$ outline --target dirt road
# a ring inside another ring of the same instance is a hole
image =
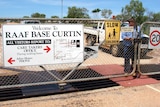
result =
[[[55,95],[41,97],[29,98],[17,100],[7,101],[1,101],[0,103],[0,107],[159,107],[160,103],[160,84],[156,84],[152,85],[148,85],[135,87],[126,88],[122,87],[108,88],[101,89],[89,91],[79,92],[75,92],[67,94]]]

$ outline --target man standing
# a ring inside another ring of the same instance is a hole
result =
[[[133,41],[136,36],[136,23],[134,19],[135,18],[131,18],[127,20],[129,22],[129,26],[133,26],[134,29],[133,32],[123,32],[122,35],[123,42],[124,48],[124,70],[125,74],[127,74],[131,73],[133,69],[134,59],[134,43]]]

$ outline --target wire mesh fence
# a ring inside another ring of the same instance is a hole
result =
[[[140,45],[138,46],[141,47],[144,54],[140,53],[140,52],[139,50],[138,66],[139,71],[143,74],[141,75],[149,75],[158,74],[160,73],[160,69],[159,56],[160,49],[159,48],[159,31],[160,23],[158,22],[144,22],[141,26],[141,32],[142,34],[145,33],[148,35],[148,38],[145,38],[142,40],[142,44],[138,44]],[[143,43],[147,43],[147,45],[144,45]],[[155,31],[157,32],[154,32]]]
[[[57,19],[43,20],[37,19],[41,21],[41,24],[75,24],[83,24],[84,26],[84,57],[84,61],[79,63],[69,63],[42,65],[21,66],[11,67],[4,67],[3,50],[3,34],[0,38],[0,43],[1,47],[0,48],[1,52],[0,59],[1,59],[0,66],[0,88],[22,87],[27,86],[43,85],[48,84],[58,83],[58,84],[67,82],[84,81],[91,80],[95,80],[107,78],[124,76],[124,50],[123,42],[121,40],[118,44],[108,45],[104,43],[105,37],[105,23],[104,25],[105,20],[98,20],[76,19]],[[147,61],[152,60],[152,58],[148,59],[140,59],[141,62],[138,64],[148,64]],[[138,48],[136,44],[134,50],[134,52],[129,54],[133,54],[134,58],[136,61],[136,55]],[[136,69],[136,62],[135,60],[130,73],[135,71]],[[143,51],[147,53],[143,53],[142,51],[140,51],[140,55],[145,56],[149,52],[148,48],[146,52],[146,50]],[[141,67],[141,72],[150,72],[149,69],[143,71]],[[11,55],[13,50],[14,51],[15,50],[10,49],[10,53]],[[143,68],[148,68],[148,65],[144,65],[145,67]],[[17,20],[16,23],[20,23]],[[149,44],[145,42],[144,44]],[[142,42],[144,41],[146,40],[142,40]],[[45,59],[43,60],[47,60],[49,59]],[[86,31],[88,30],[89,32]]]

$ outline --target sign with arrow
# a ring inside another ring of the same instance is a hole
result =
[[[83,57],[83,52],[84,48],[83,43],[83,25],[79,24],[55,24],[51,25],[45,24],[41,25],[37,24],[25,25],[20,24],[12,25],[6,24],[8,25],[3,25],[2,29],[3,38],[4,66],[21,66],[32,65],[53,64],[70,63],[81,62],[84,60]]]
[[[46,48],[43,49],[47,52],[45,53],[47,53],[51,50],[47,45]]]
[[[12,57],[8,59],[8,63],[12,64],[12,63],[16,61],[12,59]]]

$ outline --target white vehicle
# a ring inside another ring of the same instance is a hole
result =
[[[19,23],[23,24],[40,24],[40,21],[38,20],[24,20]]]
[[[123,39],[122,39],[120,35],[120,37],[119,44],[113,45],[109,45],[105,46],[107,45],[104,46],[102,43],[103,41],[104,43],[105,37],[105,30],[104,28],[105,22],[98,22],[97,27],[84,27],[84,32],[87,36],[86,37],[87,44],[92,46],[97,43],[99,43],[103,45],[101,45],[99,46],[109,50],[112,55],[115,56],[122,56],[123,52],[123,45],[122,43]],[[142,52],[141,50],[141,56],[145,56],[147,52],[146,47],[147,49],[148,45],[149,36],[145,34],[143,34],[142,36],[141,34],[142,42],[141,48]],[[121,27],[125,27],[129,26],[129,23],[127,22],[123,22],[121,25]]]
[[[38,24],[42,23],[38,20],[24,20],[19,22],[21,23],[19,24]],[[18,24],[20,23],[10,22],[10,20],[5,23],[6,24]],[[0,24],[0,36],[2,36],[2,29]]]
[[[92,46],[96,43],[99,42],[103,42],[105,39],[105,33],[104,26],[104,22],[98,22],[98,25],[95,27],[84,27],[84,33],[88,36],[86,37],[87,43],[87,44]]]

